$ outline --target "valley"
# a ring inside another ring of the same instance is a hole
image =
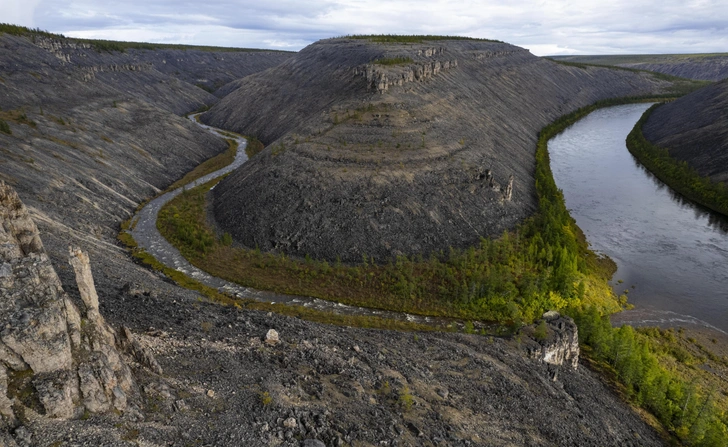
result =
[[[725,353],[710,346],[708,334],[692,343],[690,335],[611,329],[607,315],[625,306],[606,285],[614,265],[591,252],[564,204],[549,167],[547,141],[597,107],[614,103],[664,97],[698,86],[690,82],[601,67],[578,68],[555,64],[504,42],[429,37],[384,43],[375,37],[324,39],[297,53],[159,47],[124,49],[28,33],[0,35],[0,116],[9,129],[0,128],[0,177],[24,202],[60,288],[80,310],[88,310],[83,284],[68,266],[68,244],[87,250],[98,294],[98,310],[112,328],[126,328],[138,347],[117,354],[134,379],[117,411],[76,405],[74,417],[50,418],[42,379],[6,350],[1,352],[3,380],[1,443],[9,445],[350,445],[660,445],[677,440],[694,444],[721,441],[721,397],[705,392],[723,383]],[[4,317],[14,333],[36,324],[14,284],[25,276],[19,267],[35,259],[25,251],[25,234],[12,224],[19,203],[9,191],[2,212],[5,245],[14,247],[2,261]],[[133,212],[161,208],[154,199],[198,165],[221,167],[237,148],[233,171],[210,191],[209,176],[188,187],[155,218],[139,223]],[[243,265],[235,286],[203,280],[201,274],[153,249],[161,240],[142,241],[157,226],[190,261],[229,271]],[[260,139],[268,147],[245,163],[244,142],[229,131]],[[182,115],[210,108],[200,120],[227,130],[218,137]],[[670,382],[674,396],[643,395],[654,387],[649,376]],[[691,403],[667,418],[657,404],[683,402]],[[368,308],[331,314],[330,308],[347,308],[322,299]],[[84,360],[52,374],[71,374]],[[88,389],[81,386],[78,396],[88,403]],[[630,347],[637,355],[612,357]],[[626,376],[638,364],[643,373]]]

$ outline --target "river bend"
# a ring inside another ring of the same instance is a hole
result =
[[[728,333],[728,220],[681,197],[652,175],[636,161],[626,148],[625,138],[650,104],[634,104],[599,109],[573,125],[550,141],[548,146],[555,182],[563,191],[567,208],[587,237],[592,249],[610,256],[619,266],[612,283],[617,294],[628,290],[629,301],[637,307],[633,310],[613,316],[613,322],[641,325],[686,326],[694,325],[717,328]]]

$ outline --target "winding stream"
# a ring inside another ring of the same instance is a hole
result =
[[[636,309],[613,316],[613,322],[640,325],[693,325],[728,332],[728,221],[684,199],[674,193],[637,163],[626,148],[625,137],[650,104],[636,104],[598,109],[548,142],[552,168],[558,186],[563,190],[567,206],[595,250],[609,255],[619,265],[612,284],[618,294],[626,290]],[[210,275],[192,265],[162,237],[155,225],[160,208],[184,190],[180,188],[156,198],[138,212],[132,234],[138,245],[166,265],[231,295],[265,302],[297,305],[348,315],[365,315],[437,325],[448,324],[451,320],[357,307],[308,297],[285,295],[246,288]],[[239,150],[233,163],[190,184],[186,188],[197,186],[233,170],[247,161],[244,138],[237,138]],[[197,122],[193,114],[191,120],[211,132],[229,138],[216,129]]]
[[[645,170],[626,149],[625,138],[650,104],[634,104],[599,109],[567,129],[549,142],[551,166],[558,187],[563,190],[567,207],[585,234],[593,249],[611,257],[619,266],[612,283],[617,294],[629,289],[628,298],[637,308],[611,317],[613,322],[640,325],[701,326],[728,332],[728,220],[682,198]]]
[[[247,161],[245,150],[248,141],[241,137],[236,137],[238,149],[234,162],[219,170],[209,174],[187,185],[164,194],[152,200],[135,215],[133,228],[131,234],[139,246],[162,263],[183,273],[207,285],[239,298],[252,299],[263,302],[298,305],[324,311],[347,315],[365,315],[438,326],[450,324],[453,320],[441,318],[418,316],[404,313],[350,306],[339,303],[308,297],[279,294],[247,288],[210,275],[189,263],[159,232],[156,226],[158,213],[163,206],[183,192],[183,190],[201,185],[213,179],[232,171]],[[189,117],[194,123],[223,138],[230,138],[231,134],[200,123],[196,119],[197,114]]]

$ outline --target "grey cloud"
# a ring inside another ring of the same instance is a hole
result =
[[[40,0],[34,15],[34,23],[23,24],[58,32],[90,35],[112,39],[121,36],[152,36],[157,39],[187,43],[244,46],[272,46],[298,49],[315,40],[339,35],[368,33],[427,34],[453,34],[492,38],[528,47],[592,53],[677,52],[685,51],[698,52],[725,51],[728,25],[728,3],[715,0],[616,0],[609,2],[546,0],[522,0],[518,3],[475,0],[400,0],[378,1],[346,0],[307,2],[288,0],[225,0],[207,3],[173,0],[135,0],[108,2],[89,0]]]

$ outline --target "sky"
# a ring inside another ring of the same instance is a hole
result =
[[[123,0],[0,0],[0,21],[82,38],[291,50],[298,50],[319,39],[350,34],[424,34],[457,35],[500,40],[526,48],[536,55],[693,53],[728,52],[728,0],[613,0],[609,1],[529,0],[511,1],[473,0],[329,0],[307,1],[277,0]]]

